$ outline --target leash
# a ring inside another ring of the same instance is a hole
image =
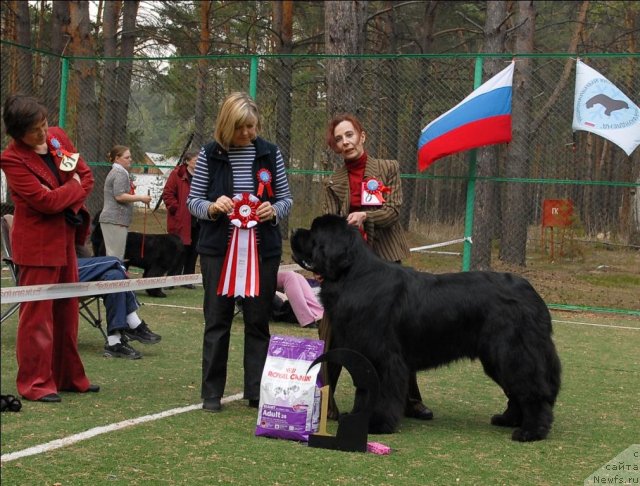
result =
[[[156,221],[162,230],[166,233],[167,233],[167,231],[163,224],[160,220],[157,215],[153,210],[151,213],[154,217]]]
[[[147,213],[147,204],[145,204],[144,209],[143,227],[142,240],[140,254],[141,259],[145,258],[144,257],[144,246],[146,233]],[[148,195],[150,195],[150,190],[148,190]]]

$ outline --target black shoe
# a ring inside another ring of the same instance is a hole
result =
[[[415,403],[413,407],[405,411],[405,416],[412,418],[415,418],[421,420],[429,420],[433,419],[433,412],[427,407],[422,403]]]
[[[144,344],[155,344],[161,341],[161,336],[150,331],[149,328],[143,320],[139,326],[134,329],[128,328],[121,332],[131,340],[136,340]]]
[[[220,412],[222,409],[221,402],[220,398],[215,398],[205,399],[203,402],[203,407],[202,405],[203,410],[211,412]]]
[[[64,389],[59,391],[62,391],[67,392],[84,393],[89,392],[96,393],[100,391],[100,386],[95,384],[90,384],[88,388],[85,391],[81,392],[75,389]]]
[[[62,401],[61,397],[56,393],[53,393],[46,395],[34,401],[36,401],[48,403],[57,403]]]
[[[249,399],[248,402],[248,406],[252,408],[259,408],[259,400],[257,399]]]
[[[193,284],[185,284],[187,285],[182,285],[183,288],[189,289],[191,290],[196,289],[196,286]]]
[[[111,357],[131,359],[138,359],[142,358],[142,354],[134,349],[129,344],[125,342],[121,342],[111,346],[107,344],[104,348],[103,357]]]

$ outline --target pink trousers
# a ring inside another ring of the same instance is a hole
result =
[[[301,327],[304,327],[322,318],[324,311],[323,307],[318,301],[311,287],[305,277],[298,273],[293,271],[282,271],[277,273],[277,290],[284,292]]]

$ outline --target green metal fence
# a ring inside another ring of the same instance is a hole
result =
[[[528,156],[526,177],[509,176],[509,146],[496,147],[492,172],[475,178],[469,151],[440,159],[422,174],[416,171],[417,142],[423,126],[458,103],[482,82],[478,67],[486,59],[506,65],[512,56],[467,54],[463,55],[385,55],[347,56],[358,73],[359,102],[353,109],[363,121],[367,134],[366,148],[372,156],[397,159],[401,164],[404,197],[403,216],[405,226],[419,245],[468,236],[465,248],[455,247],[464,256],[455,266],[467,269],[474,206],[468,204],[478,184],[493,193],[490,223],[492,237],[498,242],[505,231],[502,219],[517,203],[516,212],[525,224],[512,230],[525,232],[527,259],[542,251],[541,219],[544,199],[571,199],[575,207],[571,237],[586,244],[604,242],[629,251],[640,246],[638,222],[640,155],[638,149],[631,157],[603,139],[583,132],[571,133],[575,76],[571,56],[562,54],[530,54],[517,57],[530,59],[533,68],[530,87],[531,132],[515,135],[510,146],[526,148]],[[1,101],[14,91],[30,92],[48,104],[51,124],[63,125],[96,173],[96,187],[88,203],[94,212],[102,207],[102,185],[108,169],[105,156],[112,144],[129,144],[140,172],[154,172],[163,162],[145,163],[144,153],[177,156],[191,133],[195,133],[193,150],[210,139],[220,101],[232,90],[248,91],[255,97],[262,112],[264,137],[279,144],[285,156],[295,203],[288,227],[307,226],[321,210],[321,180],[337,163],[324,145],[324,131],[327,120],[326,79],[327,63],[335,56],[273,55],[114,59],[61,57],[2,41]],[[637,74],[639,54],[584,54],[581,59],[605,75],[635,101],[640,93],[640,78]],[[156,174],[146,188],[157,197],[168,174]],[[130,92],[111,82],[131,66]],[[25,55],[33,67],[33,76],[27,80],[19,70]],[[112,116],[125,106],[127,123],[112,127]],[[206,89],[198,93],[198,83],[205,83]],[[436,228],[448,229],[440,235]],[[3,147],[7,143],[3,130]]]

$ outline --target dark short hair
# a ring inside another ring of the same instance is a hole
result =
[[[7,135],[15,139],[21,139],[34,124],[38,123],[47,118],[48,112],[46,107],[35,98],[21,94],[15,94],[7,98],[4,107],[3,118]]]
[[[326,133],[326,142],[329,147],[333,150],[335,150],[336,146],[334,138],[334,131],[336,126],[344,121],[348,121],[352,123],[354,127],[359,133],[364,131],[361,123],[358,118],[354,115],[350,113],[342,113],[333,117],[329,122]]]

